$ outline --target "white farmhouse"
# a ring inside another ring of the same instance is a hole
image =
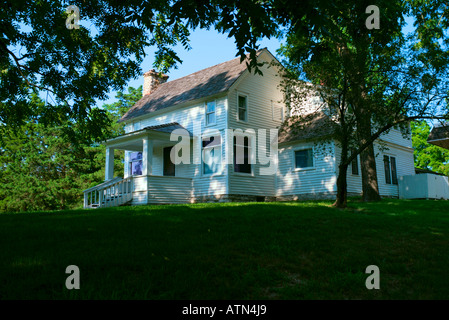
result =
[[[276,60],[268,50],[264,49],[258,52],[258,62],[266,62],[262,68],[263,76],[249,72],[239,57],[169,82],[167,76],[151,71],[144,74],[144,96],[119,120],[125,124],[125,134],[105,142],[106,152],[105,182],[85,191],[85,207],[92,207],[128,204],[134,205],[153,203],[186,203],[210,201],[262,201],[335,197],[339,150],[329,130],[323,130],[323,121],[329,121],[318,115],[309,126],[298,132],[283,130],[276,136],[277,129],[288,124],[289,113],[282,101],[280,67],[273,65]],[[380,138],[387,149],[379,147],[379,142],[375,143],[379,189],[381,196],[398,197],[398,181],[401,176],[415,175],[411,137],[404,137],[399,130],[392,130]],[[361,194],[361,170],[359,161],[355,161],[348,173],[348,194]],[[113,156],[115,149],[125,150],[124,177],[114,177]]]

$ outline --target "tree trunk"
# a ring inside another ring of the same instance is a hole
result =
[[[378,188],[378,183],[375,157],[374,148],[373,144],[372,144],[364,150],[360,155],[361,162],[362,184],[362,192],[363,190],[362,199],[364,202],[377,201],[381,200]]]
[[[339,167],[339,173],[337,179],[337,195],[336,200],[333,205],[334,206],[338,208],[346,208],[347,206],[347,173],[348,165],[346,164],[340,164]]]
[[[375,154],[373,142],[366,149],[361,152],[360,157],[361,161],[362,185],[362,198],[363,202],[378,201],[381,199],[379,194],[378,185]],[[361,145],[365,144],[371,137],[372,132],[371,121],[371,117],[362,114],[358,120],[357,128],[360,144]]]
[[[340,157],[339,170],[337,180],[337,193],[336,200],[333,205],[338,208],[346,208],[347,204],[347,185],[348,153],[348,137],[343,135],[341,143],[341,153]],[[343,119],[342,124],[344,127],[345,123]]]

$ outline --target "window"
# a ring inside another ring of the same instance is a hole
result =
[[[216,105],[215,101],[211,101],[206,103],[206,125],[211,125],[216,123],[216,115],[215,113]]]
[[[384,155],[384,162],[385,178],[386,184],[393,184],[397,185],[398,183],[396,165],[396,161],[395,157]]]
[[[238,120],[243,121],[247,121],[247,96],[239,95],[238,98]]]
[[[234,172],[246,173],[251,174],[252,170],[251,151],[252,151],[250,143],[250,138],[247,136],[240,135],[234,136],[233,143],[233,152]]]
[[[221,136],[213,136],[207,137],[202,139],[203,161],[203,174],[212,174],[220,172],[221,164]]]
[[[309,149],[297,150],[294,152],[295,160],[295,169],[311,168],[314,166],[313,159],[313,149],[311,148]]]
[[[397,174],[396,165],[396,161],[395,157],[390,157],[391,174],[392,178],[392,183],[396,185],[398,184]]]
[[[352,162],[351,164],[352,170],[352,174],[355,175],[359,175],[358,162],[358,156],[356,156]],[[352,154],[354,154],[354,150],[353,149]]]
[[[132,152],[131,154],[130,152],[129,171],[130,175],[142,175],[142,152]]]

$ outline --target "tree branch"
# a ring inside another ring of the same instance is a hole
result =
[[[57,95],[54,91],[48,88],[37,85],[30,82],[26,75],[22,72],[22,68],[25,69],[25,68],[29,70],[42,76],[44,76],[43,74],[35,71],[27,67],[20,64],[20,60],[24,58],[26,55],[20,58],[17,58],[14,53],[7,48],[5,44],[1,43],[3,46],[3,50],[8,53],[12,57],[15,62],[19,72],[21,76],[26,82],[29,86],[32,86],[41,90],[48,91],[56,95]]]

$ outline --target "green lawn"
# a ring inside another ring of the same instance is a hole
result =
[[[348,210],[339,210],[331,207],[329,202],[245,203],[125,207],[90,210],[10,214],[0,214],[0,299],[449,299],[449,201],[413,201],[385,200],[380,203],[365,204],[352,201]],[[65,286],[66,275],[65,270],[68,265],[77,265],[80,270],[80,290],[68,290]],[[380,270],[380,290],[368,290],[365,286],[367,265],[377,265]]]

